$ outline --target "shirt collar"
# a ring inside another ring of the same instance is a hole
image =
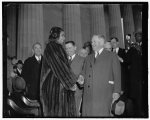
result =
[[[23,71],[21,70],[17,68],[17,69],[19,72],[20,73]]]
[[[101,54],[104,48],[101,48],[98,52],[99,56]],[[97,52],[97,51],[96,50],[96,52]]]
[[[116,53],[118,53],[119,49],[119,47],[116,48]]]
[[[73,60],[76,55],[77,54],[75,54],[71,56],[71,60]],[[70,60],[70,57],[69,58]]]
[[[35,57],[37,61],[41,60],[41,56],[39,56],[39,57],[35,55]]]

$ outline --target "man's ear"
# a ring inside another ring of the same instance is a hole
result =
[[[75,51],[77,49],[76,45],[75,47]]]
[[[34,55],[34,51],[32,47],[32,55]]]
[[[119,42],[117,42],[118,47],[119,46]]]

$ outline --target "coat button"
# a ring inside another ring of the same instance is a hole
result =
[[[89,66],[92,67],[92,65]]]
[[[91,75],[88,76],[91,77]]]
[[[90,87],[88,84],[88,89]]]

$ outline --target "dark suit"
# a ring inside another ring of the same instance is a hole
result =
[[[16,74],[20,77],[21,77],[21,74],[18,70],[17,68]]]
[[[122,61],[124,62],[120,62],[121,66],[121,85],[122,91],[124,91],[126,95],[128,95],[128,91],[129,87],[128,89],[129,83],[127,76],[127,67],[126,54],[125,49],[119,48],[117,55],[124,60]]]
[[[36,56],[31,56],[33,57],[29,57],[26,61],[25,59],[24,65],[22,71],[22,76],[25,80],[27,85],[27,97],[30,99],[35,100],[33,99],[38,99],[39,101],[40,91],[40,78],[41,68],[42,62],[39,63],[35,57]]]
[[[135,48],[137,47],[132,46],[134,47],[131,47],[127,54],[127,61],[129,64],[129,70],[130,86],[130,96],[132,99],[134,103],[135,107],[135,115],[136,117],[141,116],[142,106],[143,102],[142,104],[142,54],[141,54],[142,52],[137,49]]]
[[[82,112],[82,116],[87,117],[92,117],[90,116],[99,117],[109,117],[110,115],[110,110],[112,99],[112,94],[115,93],[119,93],[121,90],[121,79],[120,64],[116,54],[113,53],[106,50],[103,50],[101,54],[99,54],[95,61],[95,55],[93,54],[90,55],[85,59],[83,71],[82,73],[85,78],[84,87]],[[114,85],[113,83],[114,80]]]
[[[78,55],[75,55],[75,56],[72,61],[71,64],[71,68],[73,72],[77,77],[77,79],[80,74],[82,70],[84,59],[84,58]],[[79,115],[81,105],[82,97],[83,90],[78,88],[77,89],[75,93],[76,106],[77,112],[78,117]]]

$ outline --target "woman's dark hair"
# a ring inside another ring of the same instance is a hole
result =
[[[58,39],[60,37],[60,33],[65,30],[61,29],[63,28],[57,27],[52,27],[50,31],[49,40]]]
[[[89,48],[89,52],[88,55],[92,53],[93,51],[92,46],[90,41],[89,41],[85,43],[84,42],[83,49]]]

